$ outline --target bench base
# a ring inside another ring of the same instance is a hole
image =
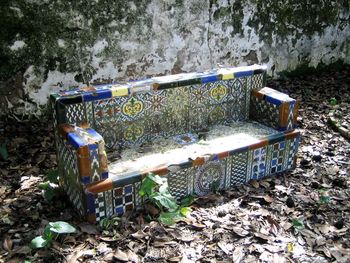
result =
[[[200,163],[193,161],[191,166],[183,167],[177,166],[175,170],[169,165],[167,175],[170,192],[179,200],[184,197],[191,194],[198,195],[205,195],[215,190],[229,189],[238,185],[246,183],[252,179],[257,180],[270,175],[274,175],[294,168],[295,164],[295,156],[299,145],[300,135],[298,131],[294,131],[287,133],[280,133],[269,136],[250,146],[238,148],[225,154],[218,154],[209,156]],[[86,199],[88,220],[93,223],[102,219],[114,215],[120,216],[126,212],[132,210],[137,206],[141,205],[141,199],[138,193],[142,178],[145,174],[132,173],[122,178],[116,176],[106,179],[104,183],[99,182],[96,186],[87,187]]]

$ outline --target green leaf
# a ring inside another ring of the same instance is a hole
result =
[[[149,196],[153,193],[154,188],[156,185],[156,183],[147,176],[143,179],[139,192],[139,195],[142,197],[146,195]]]
[[[0,156],[3,160],[7,160],[8,158],[8,153],[7,148],[5,143],[1,143],[3,144],[0,144]]]
[[[293,227],[299,230],[301,230],[305,228],[305,227],[302,221],[298,219],[293,219],[292,221]]]
[[[49,181],[44,181],[46,182],[43,182],[38,185],[39,189],[46,190],[49,188]]]
[[[323,204],[325,204],[329,203],[331,199],[330,196],[322,195],[319,197],[319,202]]]
[[[185,216],[186,217],[191,211],[192,213],[192,209],[189,207],[182,207],[180,210],[181,215]]]
[[[52,183],[57,183],[58,181],[58,170],[50,170],[47,175],[47,179]]]
[[[42,248],[48,245],[50,241],[46,239],[41,236],[38,236],[32,240],[30,244],[31,247],[36,249],[38,248]]]
[[[169,212],[162,212],[160,215],[158,219],[164,224],[169,225],[171,225],[182,219],[184,217],[180,214],[179,210],[175,210],[177,211]]]
[[[55,195],[55,191],[51,188],[49,188],[45,190],[44,193],[44,197],[47,201],[51,201]]]
[[[338,104],[337,99],[333,97],[333,98],[330,99],[330,105],[334,106]]]
[[[51,222],[49,223],[50,229],[49,227],[50,231],[51,231],[58,234],[65,234],[72,233],[76,232],[76,231],[75,227],[74,227],[68,223],[63,221],[58,221],[53,223]]]
[[[166,181],[165,183],[164,183],[161,185],[160,186],[158,192],[162,194],[169,194],[168,185]]]
[[[171,214],[167,213],[161,213],[159,217],[159,221],[166,225],[173,225],[175,222]]]
[[[154,182],[159,185],[162,185],[167,182],[167,179],[163,177],[158,176],[160,175],[154,175],[156,174],[149,173],[147,176],[148,178]]]
[[[53,238],[54,234],[50,229],[51,226],[49,224],[44,228],[43,237],[43,238],[49,241],[50,242]]]
[[[172,196],[169,196],[160,194],[158,195],[152,197],[152,198],[157,201],[164,207],[170,210],[175,210],[179,207],[178,206],[175,200]]]
[[[180,206],[185,207],[190,206],[193,202],[195,197],[193,195],[189,195],[185,197],[181,200],[181,202]]]

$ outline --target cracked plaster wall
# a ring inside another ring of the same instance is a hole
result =
[[[198,0],[187,1],[177,0],[140,0],[136,1],[80,0],[71,1],[55,0],[11,0],[0,4],[1,33],[0,38],[0,115],[10,111],[20,114],[38,113],[41,106],[46,104],[49,93],[68,88],[81,86],[88,83],[93,84],[123,80],[138,79],[150,76],[210,69],[219,65],[234,66],[258,63],[267,64],[270,75],[277,76],[278,72],[295,69],[298,65],[305,64],[316,66],[320,63],[327,64],[340,60],[350,64],[350,50],[349,1],[308,0],[287,0],[283,1],[269,0],[232,1]]]

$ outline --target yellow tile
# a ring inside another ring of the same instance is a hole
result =
[[[112,97],[123,96],[127,96],[128,94],[128,87],[126,86],[112,86],[111,89],[112,93]]]
[[[228,73],[230,74],[222,74],[222,80],[226,80],[233,79],[234,78],[234,74],[232,73]]]
[[[223,80],[227,80],[235,78],[234,77],[234,73],[233,69],[222,68],[218,70],[218,72],[221,76],[222,81]]]

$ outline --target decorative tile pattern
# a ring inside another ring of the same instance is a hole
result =
[[[94,120],[94,128],[101,134],[103,134],[107,147],[111,148],[119,146],[124,147],[141,144],[152,139],[156,136],[173,136],[179,134],[205,129],[212,125],[228,123],[234,121],[242,121],[247,119],[247,102],[250,97],[250,92],[247,92],[246,87],[249,83],[250,88],[259,88],[255,83],[259,84],[259,81],[248,81],[252,76],[181,87],[174,89],[151,91],[135,94],[129,97],[117,97],[101,101],[98,100],[93,102],[95,115]]]
[[[231,168],[230,175],[231,179],[230,183],[230,187],[232,187],[246,183],[247,169],[248,152],[243,152],[243,153],[239,153],[235,154],[231,157]]]
[[[261,178],[265,176],[266,174],[266,147],[262,147],[264,148],[260,148],[253,150],[252,172],[251,179],[255,179],[256,180]]]
[[[279,127],[279,107],[264,100],[261,100],[253,96],[251,97],[250,108],[250,115],[252,119],[257,120],[261,123],[271,127]]]
[[[83,197],[82,190],[79,179],[79,174],[77,164],[77,156],[73,147],[65,143],[59,139],[58,141],[59,149],[58,147],[59,165],[59,173],[61,177],[61,181],[69,199],[73,204],[81,215],[84,215]]]
[[[106,217],[106,205],[104,195],[104,193],[98,193],[97,196],[95,200],[95,208],[96,220],[97,222]]]
[[[286,142],[284,141],[282,142],[276,143],[270,146],[269,147],[271,151],[271,159],[269,163],[270,163],[270,167],[267,170],[272,174],[280,172],[284,170],[284,161],[285,157],[284,157],[286,150]]]
[[[134,186],[135,185],[131,184],[123,187],[116,188],[113,190],[114,194],[114,213],[120,216],[121,215],[125,213],[126,211],[130,211],[133,210],[134,206]]]
[[[291,140],[290,139],[289,153],[288,151],[287,165],[286,169],[292,169],[294,166],[294,162],[296,154],[299,144],[300,137],[297,137]]]
[[[223,189],[225,185],[225,173],[226,169],[225,164],[225,160],[223,161],[210,161],[201,166],[197,168],[194,181],[194,193],[199,196],[207,194],[215,190]]]
[[[137,182],[135,183],[134,184],[134,190],[135,188],[134,194],[135,206],[140,206],[142,202],[142,199],[140,195],[138,194],[141,186],[141,182]]]
[[[77,104],[67,105],[65,106],[66,114],[66,119],[67,123],[77,125],[83,122],[86,122],[86,116],[85,114],[86,110],[85,105],[84,103],[81,103]]]
[[[131,119],[133,119],[141,114],[144,109],[144,102],[136,97],[130,97],[122,106],[122,113],[127,117]]]
[[[287,121],[287,128],[285,129],[290,130],[294,128],[294,110],[296,105],[296,101],[291,101],[289,105],[289,109]]]
[[[189,168],[187,169],[183,169],[174,173],[170,173],[168,176],[168,185],[170,193],[178,200],[192,193],[192,191],[190,192],[188,191],[189,179],[189,177],[188,179],[190,173],[193,172],[193,168]]]

